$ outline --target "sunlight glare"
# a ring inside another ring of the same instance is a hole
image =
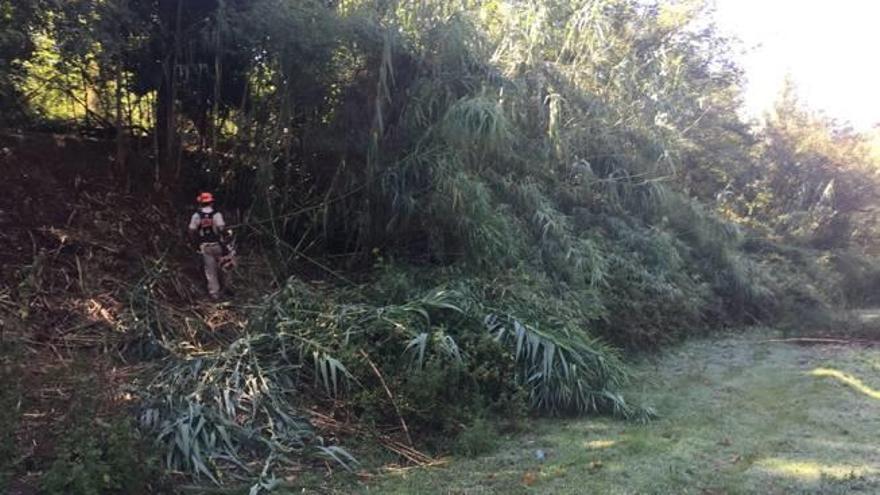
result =
[[[880,16],[880,2],[857,0],[820,1],[814,0],[716,0],[716,20],[721,30],[742,40],[746,52],[739,59],[747,79],[745,94],[746,112],[752,117],[757,117],[772,107],[787,75],[796,83],[799,94],[810,107],[824,111],[831,117],[849,121],[858,129],[865,130],[880,122],[880,102],[875,95],[880,83],[880,64],[874,63],[876,47],[880,46],[880,31],[876,27],[876,21]]]
[[[756,463],[759,469],[778,475],[782,475],[806,481],[818,481],[823,476],[841,479],[850,476],[862,476],[869,475],[879,472],[876,468],[864,465],[822,464],[816,462],[775,458],[769,458]]]
[[[584,442],[584,446],[589,449],[602,449],[611,447],[619,443],[615,440],[594,440],[590,441]]]
[[[818,368],[809,373],[813,376],[820,377],[831,377],[872,398],[880,400],[880,392],[866,385],[860,380],[852,376],[836,370],[824,368]]]

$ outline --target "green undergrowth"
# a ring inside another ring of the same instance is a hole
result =
[[[647,228],[636,222],[606,218],[600,222],[605,235],[592,239],[596,283],[565,283],[529,261],[490,274],[480,265],[456,264],[443,267],[418,267],[385,259],[377,253],[371,282],[357,286],[312,285],[293,278],[254,307],[246,330],[229,345],[195,355],[169,341],[153,343],[166,348],[165,366],[145,392],[140,424],[161,444],[165,468],[188,473],[200,481],[220,485],[253,484],[254,490],[276,487],[283,473],[328,462],[344,471],[356,471],[371,459],[364,441],[313,428],[308,411],[333,406],[356,418],[363,431],[387,432],[432,454],[480,455],[495,449],[497,432],[515,430],[531,413],[546,416],[606,415],[642,422],[659,413],[664,416],[678,414],[674,406],[624,396],[627,385],[651,383],[644,375],[632,375],[620,349],[648,349],[705,333],[701,326],[706,320],[736,322],[731,315],[740,310],[749,319],[777,319],[800,313],[804,328],[828,328],[833,318],[834,290],[845,278],[829,278],[838,265],[792,249],[733,251],[728,243],[739,234],[700,210],[682,207],[685,222],[704,222],[720,236],[677,232],[668,216],[664,229]],[[798,263],[813,263],[813,271],[799,269]]]
[[[150,439],[146,438],[125,409],[107,406],[107,391],[100,388],[101,376],[90,369],[84,360],[77,360],[70,364],[51,364],[50,360],[39,361],[42,367],[37,371],[27,369],[26,357],[33,349],[3,341],[0,345],[0,380],[4,385],[0,390],[0,492],[29,493],[33,490],[50,495],[59,494],[83,495],[160,493],[169,489]]]
[[[305,410],[335,402],[357,417],[359,426],[375,432],[394,430],[431,452],[484,453],[492,448],[491,430],[502,424],[514,424],[533,412],[551,415],[606,414],[638,421],[650,419],[654,411],[626,400],[620,391],[630,378],[618,352],[590,334],[587,318],[561,300],[485,284],[482,280],[464,278],[460,272],[409,273],[390,269],[379,283],[359,288],[317,289],[292,278],[282,290],[268,297],[252,319],[247,331],[229,346],[207,355],[171,354],[164,370],[152,381],[140,419],[164,446],[166,467],[189,472],[218,484],[258,477],[260,486],[274,486],[275,472],[324,458],[343,469],[357,469],[359,462],[346,448],[312,428]]]
[[[874,322],[863,323],[851,310],[861,308],[874,308],[880,306],[876,289],[880,280],[880,266],[876,258],[854,249],[817,250],[760,239],[751,239],[743,246],[746,253],[755,260],[760,271],[765,274],[767,285],[774,297],[768,301],[768,309],[774,324],[790,336],[807,336],[811,335],[869,337],[876,334]]]
[[[44,473],[41,482],[42,493],[55,494],[95,495],[102,494],[146,494],[169,488],[163,487],[159,460],[151,449],[150,443],[143,438],[131,418],[121,417],[104,420],[92,417],[82,419],[65,432],[56,449],[55,459]]]
[[[68,414],[52,428],[57,428],[52,456],[46,461],[40,481],[41,493],[52,494],[94,495],[103,494],[143,494],[160,492],[169,489],[166,477],[162,474],[160,461],[150,439],[144,436],[133,419],[124,408],[108,407],[106,392],[98,387],[102,377],[88,370],[87,364],[78,362],[64,372],[70,382],[70,402],[66,405]]]
[[[387,474],[380,482],[361,486],[363,493],[573,493],[620,494],[651,493],[812,494],[874,493],[880,489],[880,455],[875,436],[880,415],[880,353],[874,348],[833,346],[806,347],[768,341],[779,334],[759,331],[739,338],[716,338],[680,345],[636,365],[634,373],[638,378],[627,392],[662,411],[662,417],[646,427],[601,418],[581,420],[538,420],[525,433],[505,436],[496,452],[473,459],[455,457],[449,466]],[[536,458],[536,451],[544,452],[543,462]]]

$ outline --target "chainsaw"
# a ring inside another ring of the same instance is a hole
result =
[[[236,248],[235,236],[231,229],[227,229],[223,234],[221,240],[221,245],[223,250],[223,254],[218,260],[220,268],[226,272],[234,270],[237,267]]]

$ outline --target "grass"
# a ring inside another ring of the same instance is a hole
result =
[[[768,341],[768,334],[760,333],[738,338],[698,341],[685,344],[638,365],[638,388],[630,391],[636,398],[656,406],[661,418],[645,426],[611,419],[543,420],[534,422],[527,434],[505,438],[494,454],[473,459],[453,459],[448,466],[387,474],[359,489],[366,493],[443,493],[466,494],[493,493],[709,494],[772,493],[836,494],[853,492],[880,493],[880,442],[876,436],[880,422],[880,350],[865,347],[823,346],[808,347]],[[546,455],[543,463],[535,457],[539,449]]]

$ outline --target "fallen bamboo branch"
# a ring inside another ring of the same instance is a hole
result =
[[[78,244],[96,247],[116,255],[121,254],[122,250],[102,242],[87,238],[87,236],[82,236],[82,233],[69,230],[62,229],[55,227],[50,227],[46,228],[39,228],[38,231],[43,233],[50,234],[60,241],[58,248],[59,250],[66,245],[72,245],[74,246]]]
[[[759,343],[795,343],[799,342],[810,343],[843,344],[863,344],[876,343],[869,340],[850,340],[826,338],[814,338],[804,337],[802,338],[771,339],[759,341]]]
[[[409,444],[412,448],[413,442],[408,427],[403,417],[391,391],[390,390],[379,370],[363,349],[360,350],[361,355],[365,358],[382,385],[398,416],[400,422]]]
[[[321,428],[331,429],[338,432],[355,435],[364,435],[372,437],[381,445],[388,450],[406,459],[415,465],[420,466],[434,466],[443,464],[447,461],[441,459],[437,459],[417,450],[413,447],[400,442],[387,435],[382,435],[375,432],[367,431],[354,425],[340,422],[334,418],[311,409],[312,424]]]
[[[411,447],[401,443],[386,436],[378,437],[379,443],[389,450],[407,459],[417,465],[423,466],[433,464],[437,462],[435,459]]]

